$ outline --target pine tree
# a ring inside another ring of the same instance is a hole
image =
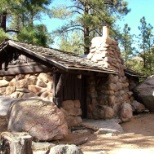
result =
[[[8,39],[9,37],[9,35],[5,33],[3,29],[1,27],[0,29],[0,41],[1,43],[4,39]]]
[[[40,1],[32,0],[1,0],[0,2],[0,6],[2,6],[0,10],[0,28],[2,28],[4,32],[8,33],[9,32],[14,33],[13,38],[18,38],[18,39],[23,41],[40,45],[47,46],[47,44],[52,42],[50,36],[50,35],[47,31],[47,30],[46,26],[41,24],[39,25],[34,25],[34,21],[35,21],[42,18],[41,17],[43,13],[48,14],[50,11],[50,9],[48,9],[48,6],[51,2],[51,0],[38,0]],[[6,26],[6,22],[7,24],[9,26]],[[45,40],[46,42],[46,43],[44,42]]]
[[[49,44],[53,43],[53,41],[50,36],[50,35],[47,30],[46,26],[42,24],[43,25],[33,25],[35,26],[29,25],[27,26],[22,28],[22,29],[18,35],[17,36],[17,40],[19,40],[19,41],[33,44],[42,46],[47,47],[49,47]]]
[[[120,16],[126,15],[130,10],[127,8],[127,4],[128,3],[123,0],[76,0],[72,0],[73,3],[72,6],[60,8],[56,6],[53,10],[53,15],[54,17],[58,17],[64,19],[64,17],[72,17],[69,23],[61,27],[59,31],[60,35],[62,33],[66,33],[75,30],[79,30],[83,32],[84,44],[84,50],[85,54],[89,54],[89,49],[91,37],[92,37],[97,34],[102,36],[102,26],[105,25],[112,26],[116,20],[120,18]],[[62,11],[62,13],[59,12]]]
[[[123,30],[120,42],[121,42],[122,50],[122,55],[126,65],[127,63],[128,58],[130,58],[131,57],[133,53],[133,49],[134,49],[132,46],[133,39],[131,34],[130,33],[131,28],[127,25],[129,24],[125,24]]]
[[[145,17],[142,17],[140,20],[140,26],[138,27],[140,31],[139,37],[140,41],[139,48],[140,46],[141,52],[140,50],[140,55],[143,59],[143,70],[144,70],[146,74],[152,74],[154,57],[153,53],[153,49],[152,49],[154,37],[153,32],[152,33],[153,28],[151,24],[147,24]]]
[[[83,41],[81,37],[81,34],[77,32],[73,32],[72,34],[66,37],[65,35],[61,37],[59,47],[59,49],[64,51],[73,52],[79,55],[83,55],[84,53],[84,51],[82,43]]]

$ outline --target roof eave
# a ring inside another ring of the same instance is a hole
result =
[[[81,68],[71,67],[67,66],[57,62],[57,61],[50,59],[50,60],[44,56],[43,55],[39,55],[34,52],[33,51],[26,48],[15,43],[11,40],[8,40],[7,43],[5,41],[6,46],[5,44],[4,47],[8,46],[8,45],[12,47],[14,47],[18,49],[23,51],[32,56],[34,56],[42,60],[44,60],[44,61],[56,66],[61,69],[65,71],[77,70],[84,71],[89,71],[96,72],[105,73],[112,74],[116,74],[118,73],[112,70],[104,70],[106,69],[102,70],[98,69],[87,68],[83,68],[79,67]]]
[[[125,71],[125,75],[126,74],[133,77],[142,78],[146,78],[146,76],[142,75],[138,75],[130,73]]]
[[[69,70],[75,70],[88,71],[97,72],[102,73],[113,74],[117,74],[117,72],[110,70],[111,71],[107,70],[101,70],[97,69],[85,68],[79,68],[71,67],[66,68]]]
[[[25,52],[32,56],[34,56],[42,60],[44,60],[44,61],[56,66],[59,68],[60,68],[66,71],[67,68],[63,65],[53,60],[48,60],[48,58],[44,57],[46,56],[36,54],[36,53],[31,50],[28,49],[24,47],[20,46],[12,41],[10,39],[8,42],[9,46],[13,47],[17,47],[16,48]]]

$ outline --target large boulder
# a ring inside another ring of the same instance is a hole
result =
[[[139,85],[135,88],[135,91],[136,99],[140,102],[144,104],[146,108],[153,112],[154,112],[154,75],[153,75],[149,77]]]
[[[22,99],[14,102],[10,108],[9,119],[8,126],[8,130],[18,132],[24,131],[27,132],[33,137],[38,140],[45,141],[55,140],[64,138],[64,136],[68,134],[68,127],[66,122],[64,118],[64,115],[58,107],[53,103],[48,101],[44,101],[40,99],[36,98],[32,98],[30,99]]]

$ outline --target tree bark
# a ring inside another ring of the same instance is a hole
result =
[[[87,24],[88,23],[84,23],[84,54],[88,54],[90,50],[89,44],[90,40],[89,35],[90,37],[90,33],[89,28]],[[85,18],[87,16],[89,12],[88,3],[89,2],[85,2],[84,7],[84,12]],[[84,22],[86,22],[85,20]]]
[[[4,13],[0,14],[0,29],[1,27],[4,31],[5,33],[6,31],[6,23],[7,13],[6,12],[2,12]]]
[[[90,40],[89,39],[89,28],[88,27],[86,28],[85,26],[84,31],[84,53],[85,55],[89,53],[90,49],[89,44]]]

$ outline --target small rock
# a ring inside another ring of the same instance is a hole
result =
[[[43,88],[39,87],[40,86],[32,85],[28,85],[28,90],[36,94],[38,94],[43,92],[47,89]]]
[[[9,96],[12,98],[23,98],[21,97],[25,94],[23,92],[19,92],[17,91],[13,93]]]
[[[16,91],[25,93],[29,93],[30,91],[26,88],[19,88],[17,89],[16,90]]]
[[[24,79],[25,75],[23,74],[18,74],[18,76],[17,74],[15,78],[18,80]]]
[[[0,95],[5,95],[6,93],[6,87],[0,87]]]
[[[80,148],[75,145],[58,145],[54,147],[50,149],[50,150],[49,154],[83,154],[83,153]]]
[[[5,80],[0,80],[0,87],[5,87],[9,85],[9,82]]]
[[[40,97],[43,98],[43,99],[48,97],[51,93],[47,91],[46,91],[42,93]]]
[[[127,103],[123,103],[120,108],[120,119],[124,122],[128,121],[133,117],[133,113],[131,105]]]
[[[9,82],[9,86],[16,86],[16,84],[17,80],[14,78]]]
[[[50,81],[52,81],[52,76],[51,76],[48,74],[44,73],[40,73],[38,77],[38,79],[42,80],[43,82],[48,83]]]
[[[56,145],[48,142],[34,142],[33,140],[32,145],[32,147],[33,151],[43,150],[41,151],[45,150],[46,150],[46,151],[50,149],[50,148],[55,146]]]
[[[144,105],[135,100],[135,102],[134,100],[132,105],[133,107],[133,111],[139,113],[144,112],[146,109]]]
[[[5,76],[4,75],[3,80],[11,81],[14,77],[15,76]]]
[[[43,87],[44,88],[48,86],[44,83],[46,82],[40,81],[42,80],[38,79],[36,85],[40,87]]]
[[[73,100],[65,100],[67,101],[63,101],[62,104],[62,108],[66,110],[68,110],[74,108],[74,104]]]
[[[112,119],[114,115],[114,110],[110,107],[106,105],[105,105],[101,106],[101,108],[99,110],[99,114],[101,115],[99,115],[101,119]]]
[[[21,79],[20,81],[19,79],[16,83],[16,88],[27,88],[28,84],[27,83],[27,79]]]
[[[27,79],[27,84],[30,85],[35,85],[37,81],[37,80],[36,76],[32,76],[28,78]]]
[[[13,93],[13,91],[14,93],[16,89],[15,86],[8,86],[6,89],[6,95],[9,95]]]

